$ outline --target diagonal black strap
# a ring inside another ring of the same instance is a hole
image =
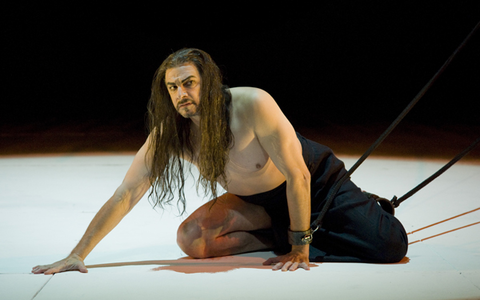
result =
[[[310,225],[315,231],[321,227],[322,221],[334,198],[341,186],[363,162],[393,130],[420,99],[427,91],[443,72],[460,50],[464,47],[466,43],[474,33],[480,26],[480,21],[452,54],[435,74],[420,91],[402,112],[387,129],[377,140],[349,170],[344,175],[332,188],[328,194],[326,202],[315,221]]]
[[[394,207],[398,207],[401,203],[413,195],[421,189],[439,176],[443,173],[459,160],[469,153],[472,150],[480,143],[480,137],[469,146],[452,159],[452,160],[428,178],[407,193],[398,199],[395,196],[391,201]]]

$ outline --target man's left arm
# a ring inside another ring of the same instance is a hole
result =
[[[256,135],[262,146],[266,151],[278,169],[286,177],[287,191],[287,198],[290,221],[290,230],[296,232],[307,231],[310,227],[310,173],[304,162],[301,145],[293,127],[278,106],[272,97],[266,92],[259,90],[255,90],[256,97],[251,98],[251,106],[252,112],[251,117]],[[299,267],[309,270],[309,244],[305,245],[293,245],[291,252],[285,255],[269,259],[264,264],[275,264],[273,270],[294,271]]]

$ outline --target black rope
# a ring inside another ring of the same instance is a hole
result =
[[[480,143],[480,137],[469,146],[456,156],[449,162],[435,173],[414,188],[404,195],[397,199],[395,196],[391,201],[395,208],[397,207],[404,201],[413,195],[421,189],[439,176],[443,173],[459,160],[469,153],[472,150]]]
[[[315,232],[321,225],[324,217],[340,187],[363,162],[393,130],[420,99],[427,91],[448,66],[457,54],[464,46],[469,39],[480,26],[480,21],[452,54],[435,74],[419,92],[402,112],[387,129],[377,140],[349,170],[344,175],[334,186],[328,193],[326,202],[315,221],[311,225]]]

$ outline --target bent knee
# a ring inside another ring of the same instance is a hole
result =
[[[209,257],[208,252],[207,241],[204,236],[202,228],[199,226],[195,220],[190,221],[186,219],[179,227],[177,233],[177,243],[183,252],[189,256],[195,258],[204,258]]]

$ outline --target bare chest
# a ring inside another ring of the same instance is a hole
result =
[[[228,192],[239,195],[250,195],[270,190],[276,187],[285,180],[284,176],[276,167],[263,147],[260,142],[252,131],[244,130],[234,130],[235,143],[229,154],[229,160],[226,166],[225,171],[227,178],[227,182],[220,182]]]
[[[252,134],[238,135],[235,136],[235,143],[232,149],[230,149],[229,156],[229,161],[226,167],[226,171],[232,173],[242,173],[246,175],[260,171],[270,162],[270,158],[267,152],[263,148],[258,140],[253,133]]]
[[[234,141],[233,147],[229,150],[229,159],[225,167],[226,181],[218,177],[218,182],[230,193],[238,195],[252,195],[270,190],[278,186],[285,181],[285,177],[277,168],[253,132],[246,129],[235,130],[233,127]],[[189,161],[198,166],[195,162],[188,158],[184,158]]]

